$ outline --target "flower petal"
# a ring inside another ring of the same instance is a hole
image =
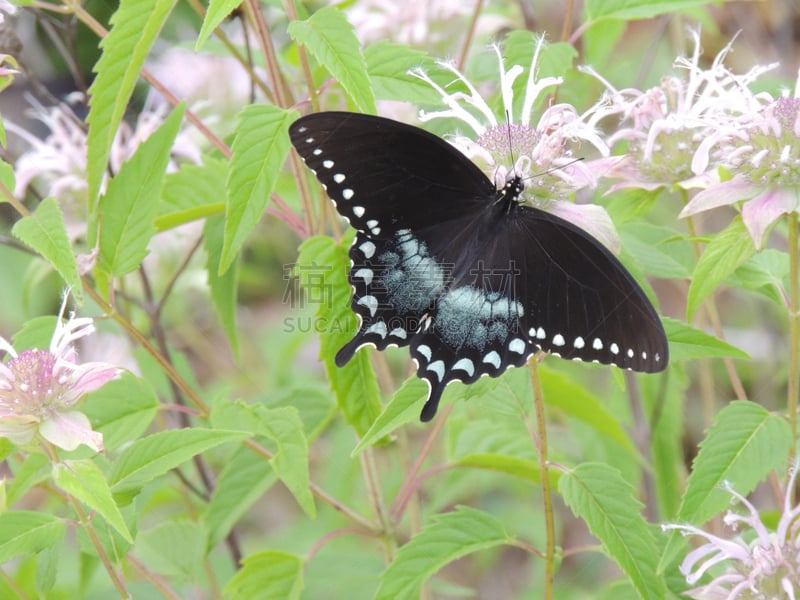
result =
[[[679,215],[681,219],[720,206],[729,205],[741,200],[749,200],[761,192],[763,188],[756,186],[740,177],[735,177],[730,180],[708,188],[698,193],[684,208]]]
[[[79,445],[83,444],[98,452],[103,452],[103,437],[101,433],[93,431],[89,419],[83,413],[75,411],[57,413],[40,424],[39,433],[48,441],[61,448],[70,451],[76,449]]]
[[[63,406],[70,406],[79,400],[86,394],[95,391],[110,381],[116,378],[121,373],[121,369],[110,364],[99,362],[90,362],[78,366],[68,365],[72,369],[71,380],[62,398]]]
[[[613,254],[619,254],[621,247],[621,243],[613,222],[604,208],[598,205],[588,204],[577,204],[567,201],[556,200],[549,203],[547,211],[566,220],[589,233],[610,250]]]
[[[745,203],[742,210],[743,221],[749,232],[757,248],[761,248],[766,230],[783,215],[797,209],[799,200],[797,189],[787,189],[770,189]]]

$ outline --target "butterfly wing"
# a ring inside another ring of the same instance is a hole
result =
[[[419,374],[429,385],[429,394],[420,419],[426,421],[433,417],[445,387],[455,379],[470,384],[483,375],[498,376],[511,366],[521,366],[539,348],[564,357],[604,363],[646,372],[660,371],[668,364],[668,346],[659,318],[637,283],[606,248],[586,232],[546,212],[513,204],[510,210],[496,210],[510,192],[497,190],[475,165],[445,141],[418,128],[382,118],[356,114],[331,112],[304,116],[290,127],[290,140],[323,185],[339,211],[358,232],[350,251],[352,266],[349,279],[354,291],[351,307],[360,319],[359,332],[337,353],[336,363],[343,366],[362,345],[371,344],[380,350],[390,345],[409,346]]]
[[[453,380],[471,383],[484,375],[496,377],[512,366],[522,366],[539,348],[566,358],[614,365],[636,371],[653,372],[664,370],[668,361],[668,346],[661,322],[643,291],[621,263],[595,238],[561,218],[531,207],[518,207],[508,215],[465,223],[463,218],[416,232],[440,263],[453,265],[453,278],[429,315],[429,320],[411,341],[411,354],[417,364],[417,375],[430,384],[430,394],[421,415],[422,421],[432,418],[445,387]],[[459,236],[461,229],[469,233]]]

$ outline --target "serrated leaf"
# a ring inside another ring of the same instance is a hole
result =
[[[207,551],[210,551],[226,537],[237,522],[277,479],[274,471],[269,462],[248,448],[244,447],[237,450],[226,462],[217,479],[204,519],[209,529]]]
[[[47,198],[41,202],[33,215],[24,217],[17,222],[12,229],[12,234],[39,254],[52,265],[70,288],[77,301],[81,303],[82,293],[80,277],[67,233],[61,209],[56,200],[52,198]]]
[[[380,584],[375,596],[375,600],[415,600],[419,598],[423,584],[441,568],[459,558],[475,552],[507,544],[513,541],[501,523],[491,515],[469,507],[460,506],[455,511],[433,517],[433,522],[427,525],[397,552],[394,560],[381,577]]]
[[[26,554],[36,553],[57,543],[63,535],[65,526],[64,522],[48,514],[29,511],[11,511],[0,514],[0,563],[4,563],[12,558]]]
[[[303,429],[303,425],[294,407],[267,408],[259,405],[251,405],[241,402],[231,402],[215,406],[211,414],[211,421],[215,427],[236,428],[266,437],[274,443],[276,449],[269,461],[278,476],[294,496],[301,508],[312,518],[316,516],[316,510],[310,490],[310,479],[308,465],[308,445]]]
[[[276,106],[260,104],[246,106],[240,115],[232,147],[233,157],[226,183],[227,201],[224,243],[218,272],[224,273],[230,266],[238,254],[247,236],[261,218],[289,150],[288,125],[297,118],[297,112],[284,110]]]
[[[136,539],[137,556],[153,571],[160,574],[174,576],[181,576],[190,581],[196,581],[201,576],[207,541],[207,534],[203,524],[186,520],[176,520],[159,524],[151,529],[139,532]]]
[[[70,460],[54,465],[54,481],[57,486],[99,514],[128,542],[132,543],[133,539],[113,498],[107,482],[103,474],[94,462],[90,460]]]
[[[89,125],[87,169],[89,213],[93,215],[95,202],[98,196],[110,153],[112,143],[137,81],[139,73],[152,45],[171,12],[177,0],[122,0],[111,18],[112,29],[100,44],[103,54],[93,69],[97,74],[90,88],[90,110],[86,120]]]
[[[790,271],[789,257],[787,253],[775,249],[767,248],[759,252],[735,271],[728,279],[727,283],[733,286],[758,292],[777,304],[783,305]]]
[[[303,587],[303,560],[298,556],[284,552],[276,551],[264,551],[246,557],[243,561],[243,566],[224,588],[225,597],[234,600],[248,600],[255,598],[262,600],[299,600]]]
[[[367,71],[367,65],[352,26],[341,11],[332,7],[324,7],[304,21],[295,21],[289,24],[288,31],[296,43],[303,45],[314,57],[339,83],[360,112],[372,114],[376,113],[375,100]]]
[[[317,307],[317,317],[328,325],[320,332],[320,357],[324,362],[328,379],[336,395],[338,405],[347,421],[359,436],[363,436],[381,412],[377,380],[366,351],[361,350],[342,368],[337,367],[334,361],[335,354],[356,333],[356,319],[350,308],[351,290],[347,280],[350,264],[346,250],[329,238],[317,235],[301,243],[297,267],[303,287],[324,295]]]
[[[137,148],[136,152],[120,169],[118,174],[109,182],[107,190],[99,204],[99,217],[101,221],[98,266],[112,276],[121,276],[136,270],[147,253],[147,246],[155,230],[154,220],[157,212],[161,189],[172,146],[183,118],[184,106],[179,105],[164,122],[159,129]]]
[[[628,20],[653,18],[659,15],[695,7],[709,5],[709,0],[588,0],[585,4],[586,21],[590,22],[605,18],[621,19]],[[724,0],[715,0],[719,2]]]
[[[235,357],[239,357],[238,329],[236,324],[238,288],[239,264],[237,260],[221,275],[220,268],[224,236],[225,220],[220,217],[208,219],[205,224],[203,239],[207,256],[206,271],[212,300],[221,324],[233,351]]]
[[[771,413],[756,403],[747,401],[734,401],[719,411],[705,438],[700,444],[700,449],[695,459],[678,516],[679,522],[703,523],[729,506],[730,494],[722,488],[723,482],[729,482],[739,494],[746,495],[772,470],[784,464],[792,443],[790,428],[784,419]]]
[[[208,38],[220,24],[223,21],[236,9],[241,5],[243,0],[210,0],[201,29],[195,44],[194,51],[199,51]]]
[[[247,432],[192,428],[186,429],[163,431],[135,441],[120,454],[114,462],[108,480],[112,490],[115,494],[134,490],[199,454],[222,444],[242,440],[248,437]]]
[[[600,540],[604,550],[623,570],[629,577],[642,598],[660,599],[665,596],[666,590],[662,579],[656,574],[658,551],[652,530],[641,514],[642,504],[635,498],[633,487],[623,479],[618,471],[602,463],[585,463],[563,474],[559,482],[559,491],[575,515],[584,520],[592,534]]]
[[[756,250],[751,237],[743,223],[741,216],[737,215],[728,227],[713,237],[705,249],[696,266],[693,273],[687,299],[687,321],[691,321],[693,314],[704,300],[711,295],[718,286],[733,272],[755,254]]]
[[[354,456],[403,425],[418,420],[423,400],[427,393],[427,384],[416,376],[412,376],[404,382],[369,429],[364,435],[352,453]]]
[[[677,362],[699,358],[722,357],[730,357],[744,359],[749,359],[749,355],[741,350],[709,334],[673,319],[665,317],[662,320],[667,338],[669,342],[670,354],[670,362]]]

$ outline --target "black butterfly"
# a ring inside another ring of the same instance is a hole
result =
[[[522,366],[540,348],[564,358],[611,364],[636,371],[659,372],[668,365],[668,347],[663,327],[652,305],[631,275],[601,243],[578,227],[552,214],[521,204],[522,178],[513,176],[502,189],[497,189],[477,166],[447,142],[419,128],[383,118],[344,112],[323,112],[299,118],[289,129],[292,144],[325,188],[340,214],[358,231],[349,254],[352,264],[349,279],[354,291],[351,308],[360,318],[360,330],[336,355],[336,364],[343,367],[363,345],[372,344],[380,351],[390,345],[409,346],[419,377],[429,383],[429,396],[420,416],[423,422],[433,418],[445,386],[455,379],[470,384],[483,375],[499,376],[510,366]]]

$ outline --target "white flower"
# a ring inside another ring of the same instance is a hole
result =
[[[578,190],[596,185],[599,178],[605,174],[616,159],[576,160],[572,145],[587,141],[602,157],[608,157],[608,147],[597,132],[596,123],[607,115],[604,104],[597,104],[582,115],[571,105],[562,103],[550,106],[536,120],[534,108],[537,100],[544,91],[563,82],[560,77],[537,77],[537,65],[543,43],[540,39],[527,71],[525,93],[519,115],[514,114],[514,81],[527,70],[519,64],[506,69],[500,49],[494,46],[499,66],[500,87],[504,116],[499,118],[473,84],[449,63],[439,63],[442,67],[451,72],[469,91],[450,93],[422,70],[414,70],[412,74],[428,83],[439,93],[446,109],[419,113],[422,122],[438,118],[454,118],[460,120],[473,132],[473,136],[457,134],[450,141],[492,177],[498,190],[514,176],[520,176],[524,185],[523,198],[531,204],[568,220],[589,232],[613,250],[618,250],[619,242],[611,220],[600,206],[574,204],[568,200]]]
[[[725,487],[735,500],[747,509],[747,514],[739,514],[729,510],[723,520],[734,532],[743,526],[748,528],[732,539],[725,539],[689,525],[663,525],[662,529],[676,529],[687,535],[696,535],[705,539],[706,543],[689,552],[680,566],[681,571],[690,585],[694,585],[708,573],[713,575],[711,581],[685,592],[694,598],[711,599],[784,599],[793,600],[800,596],[794,591],[800,589],[800,520],[800,506],[792,506],[797,471],[796,467],[791,470],[785,492],[783,510],[775,531],[769,531],[761,519],[757,509],[726,482]]]
[[[72,345],[74,341],[92,333],[94,329],[92,319],[71,317],[65,322],[61,322],[67,299],[66,294],[49,349],[30,349],[18,353],[6,339],[0,337],[0,349],[11,358],[5,363],[0,363],[0,437],[5,437],[18,445],[30,443],[37,434],[49,442],[66,450],[73,450],[83,443],[96,451],[103,451],[102,434],[92,430],[89,419],[74,407],[88,393],[98,389],[119,375],[120,369],[112,365],[100,362],[78,363],[76,352]]]

